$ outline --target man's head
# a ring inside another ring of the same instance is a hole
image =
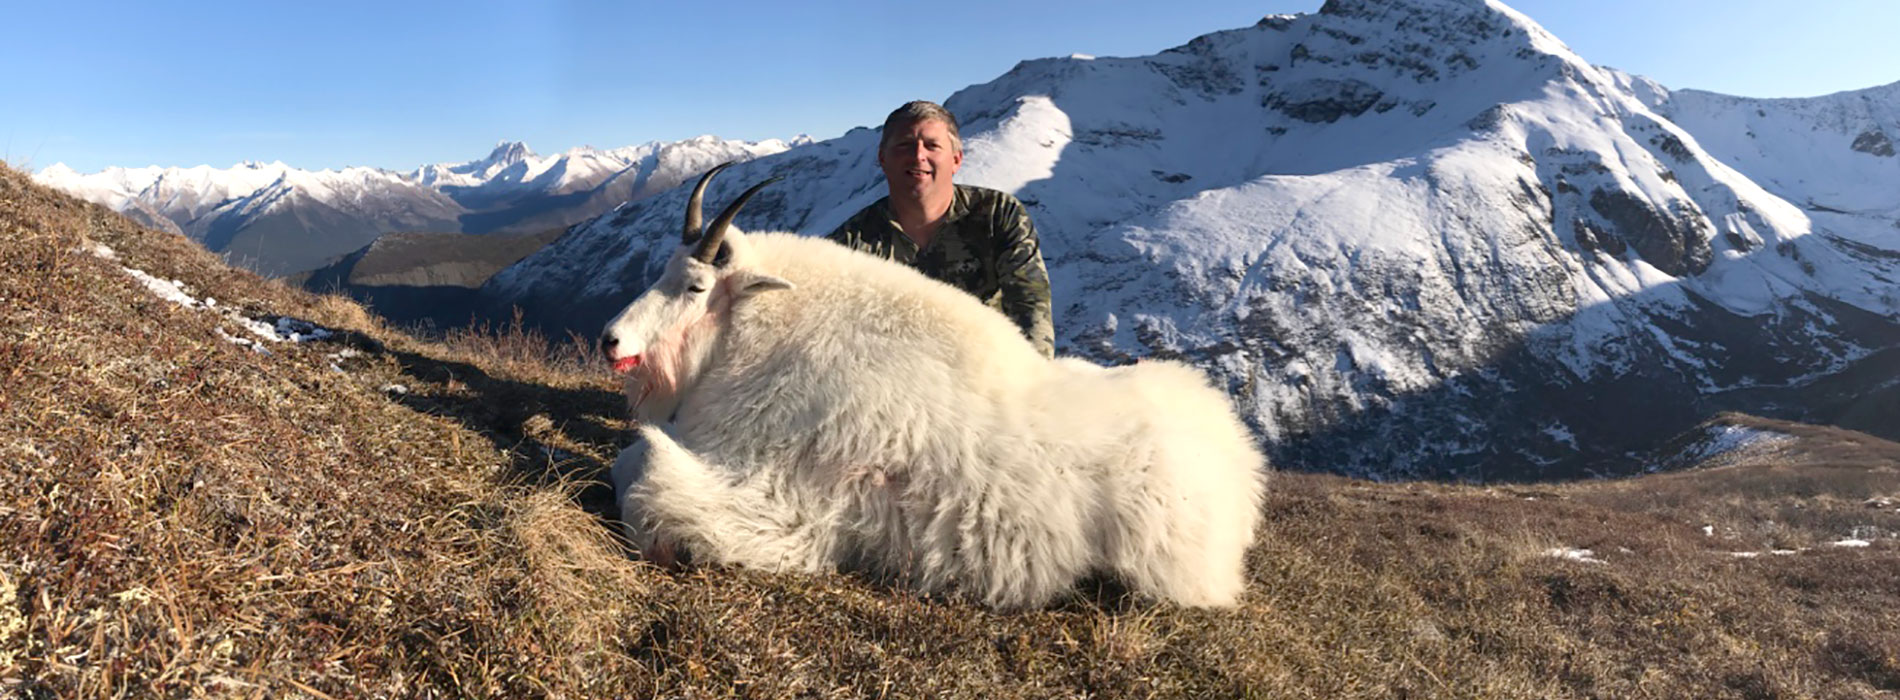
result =
[[[952,193],[952,177],[960,167],[963,157],[962,145],[955,118],[949,111],[935,103],[921,100],[907,103],[890,114],[885,121],[878,153],[878,161],[886,176],[893,198],[924,200]]]

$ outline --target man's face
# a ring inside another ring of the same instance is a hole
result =
[[[908,123],[900,129],[886,135],[878,157],[879,163],[886,176],[892,197],[921,199],[952,187],[952,177],[961,166],[962,151],[944,121],[931,119]]]

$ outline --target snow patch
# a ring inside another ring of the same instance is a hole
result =
[[[1565,425],[1561,423],[1554,423],[1543,427],[1542,432],[1554,440],[1562,443],[1574,449],[1578,446],[1575,434]]]
[[[218,334],[231,343],[247,347],[259,352],[269,352],[259,341],[297,343],[326,340],[334,336],[335,331],[305,320],[284,316],[268,321],[246,316],[233,309],[220,306],[215,298],[197,298],[181,280],[161,278],[132,267],[121,266],[122,270],[156,296],[185,308],[218,313],[226,320],[249,334],[249,338],[236,336],[220,328]],[[91,253],[102,258],[116,261],[116,253],[106,246],[96,244]]]
[[[1587,563],[1602,564],[1608,563],[1597,557],[1593,550],[1568,547],[1554,547],[1543,552],[1544,556]]]
[[[1794,438],[1788,434],[1734,425],[1710,426],[1706,438],[1684,454],[1690,462],[1700,462],[1725,454],[1753,447],[1777,444]]]
[[[121,268],[159,298],[190,308],[204,308],[203,304],[189,293],[181,281],[158,278],[143,271],[128,267]]]
[[[78,248],[77,252],[89,254],[110,261],[115,261],[119,260],[117,252],[103,243],[95,242],[91,242]]]
[[[305,342],[327,340],[335,335],[334,331],[317,325],[311,322],[290,317],[278,317],[272,329],[278,338],[292,342]]]
[[[232,344],[247,348],[259,353],[266,354],[270,354],[268,349],[260,342],[251,338],[236,336],[227,332],[222,328],[217,328],[216,331],[219,337]]]

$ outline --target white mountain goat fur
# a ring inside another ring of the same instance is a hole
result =
[[[685,241],[656,283],[610,322],[601,345],[623,374],[642,437],[623,452],[612,469],[617,501],[634,542],[647,556],[668,561],[677,546],[700,560],[782,571],[860,570],[930,592],[957,590],[995,608],[1041,607],[1089,573],[1111,574],[1140,595],[1196,606],[1232,605],[1244,586],[1243,557],[1258,523],[1266,477],[1265,462],[1225,398],[1194,369],[1164,360],[1108,369],[1076,359],[1045,360],[1009,320],[967,294],[903,266],[818,239],[780,233],[744,234],[728,227],[735,212],[769,180],[743,193],[699,236],[700,201],[706,184],[724,165],[703,177],[688,204]]]

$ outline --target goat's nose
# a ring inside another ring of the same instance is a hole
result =
[[[609,332],[602,335],[600,342],[600,347],[602,352],[610,361],[618,343],[617,339],[613,333]]]

